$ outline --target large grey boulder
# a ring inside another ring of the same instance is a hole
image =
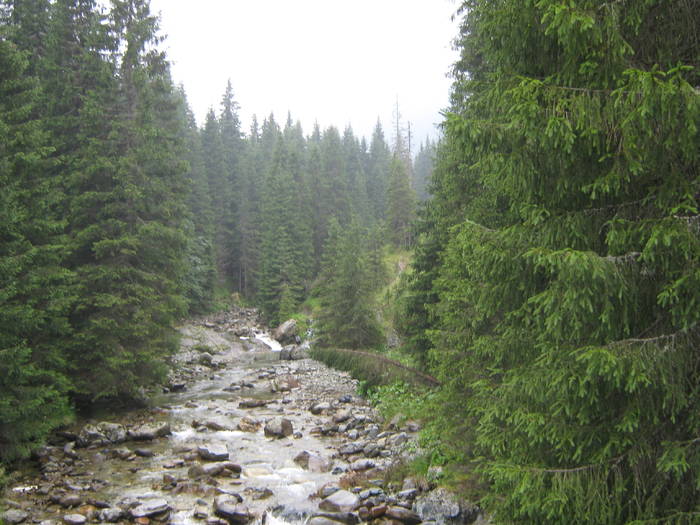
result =
[[[293,426],[290,420],[283,418],[274,418],[265,425],[264,430],[265,437],[277,438],[278,439],[287,437],[293,434]]]
[[[15,509],[11,509],[0,514],[0,520],[10,525],[17,525],[23,522],[29,518],[29,514],[23,510]]]
[[[297,334],[297,321],[294,319],[289,319],[276,328],[272,337],[282,344],[295,343]]]
[[[208,461],[227,461],[229,458],[229,453],[226,445],[219,443],[210,444],[202,445],[197,448],[197,452],[201,459]]]
[[[352,512],[360,502],[359,498],[354,494],[346,490],[338,490],[326,498],[319,504],[319,509],[330,512]]]
[[[330,472],[332,466],[329,461],[317,454],[307,451],[303,451],[294,458],[294,462],[296,463],[304,469],[309,471],[319,473],[326,472]]]
[[[438,489],[422,494],[416,498],[412,509],[419,515],[422,521],[429,521],[433,522],[437,525],[456,525],[471,524],[484,519],[483,512],[481,508],[473,504],[461,501],[452,493],[443,488]]]
[[[214,504],[214,511],[215,515],[226,520],[232,525],[244,525],[250,522],[253,518],[253,517],[247,508],[241,505],[239,499],[228,496],[224,496],[215,499]]]
[[[127,441],[127,431],[123,425],[106,422],[102,422],[95,425],[89,424],[84,426],[80,431],[77,442],[78,446],[85,447],[92,445],[100,445],[119,444]]]

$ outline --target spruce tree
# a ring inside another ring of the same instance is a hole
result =
[[[391,153],[385,140],[381,122],[378,121],[373,132],[369,153],[367,192],[371,203],[372,213],[376,220],[383,220],[386,216],[386,194],[391,162]]]
[[[74,192],[70,222],[73,249],[72,260],[77,276],[79,300],[71,317],[77,334],[69,348],[74,385],[78,393],[91,399],[109,396],[135,396],[143,386],[163,378],[165,358],[176,348],[175,320],[184,312],[182,281],[186,240],[184,228],[185,206],[185,154],[183,149],[179,99],[173,88],[165,56],[158,49],[157,22],[145,0],[114,0],[111,14],[111,31],[122,44],[114,55],[115,78],[108,92],[100,93],[99,104],[87,106],[83,114],[86,151],[75,158],[76,176],[70,189]],[[101,129],[90,129],[90,123],[103,121],[110,115],[106,137]]]
[[[324,346],[343,348],[368,348],[376,345],[381,341],[382,335],[375,313],[374,294],[376,290],[376,268],[372,267],[370,260],[367,233],[356,219],[342,229],[336,219],[331,219],[328,241],[324,253],[324,261],[317,292],[320,300],[322,310],[318,318],[318,343]]]
[[[412,230],[415,217],[415,193],[411,187],[408,166],[407,162],[396,153],[391,162],[389,180],[386,197],[387,201],[386,206],[387,226],[391,240],[396,247],[407,249],[412,245]]]
[[[435,186],[437,226],[452,212],[459,224],[447,233],[435,287],[433,358],[446,390],[439,410],[452,421],[442,432],[448,454],[476,463],[491,492],[485,503],[499,523],[696,523],[700,481],[698,361],[698,196],[700,105],[699,86],[698,2],[639,2],[471,0],[463,3],[462,51],[445,128],[447,155],[458,161],[439,176]]]
[[[0,186],[3,190],[0,194],[0,463],[26,457],[33,448],[40,445],[50,430],[67,420],[70,414],[66,395],[69,385],[64,373],[63,357],[55,340],[68,334],[67,314],[71,303],[70,274],[62,268],[61,224],[52,192],[56,183],[43,175],[52,165],[49,137],[37,112],[40,91],[36,79],[27,75],[28,61],[15,45],[1,36],[5,28],[0,25]]]
[[[243,145],[238,114],[239,106],[234,98],[232,85],[229,79],[221,104],[221,113],[219,119],[224,168],[224,176],[221,188],[222,193],[216,197],[218,219],[217,241],[220,245],[219,249],[221,253],[222,269],[232,286],[237,289],[241,278],[240,256],[241,244],[241,233],[238,220],[238,208],[241,202],[241,167],[243,151]]]

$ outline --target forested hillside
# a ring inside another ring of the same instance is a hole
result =
[[[0,461],[9,462],[26,456],[54,428],[70,420],[75,409],[102,399],[131,401],[164,378],[168,357],[178,346],[177,324],[184,316],[210,312],[218,298],[237,293],[247,303],[259,306],[271,326],[292,315],[309,295],[321,273],[327,277],[316,288],[329,308],[344,295],[334,280],[353,279],[364,282],[378,267],[385,223],[397,243],[407,244],[416,199],[410,182],[412,162],[399,136],[391,148],[379,122],[369,142],[347,130],[314,128],[309,135],[289,116],[280,124],[272,114],[243,130],[231,82],[199,127],[181,89],[173,85],[156,18],[151,14],[148,0],[114,0],[106,7],[93,0],[9,0],[0,2],[0,232]],[[366,297],[357,294],[354,300],[374,332],[364,341],[376,341],[379,333]],[[330,316],[319,324],[319,333],[330,337],[337,329]],[[342,232],[351,224],[352,238]]]
[[[699,1],[468,1],[461,3],[463,19],[458,44],[461,51],[431,187],[434,196],[421,215],[413,270],[402,295],[404,349],[443,382],[436,401],[430,405],[432,459],[461,467],[462,482],[501,523],[697,523],[700,512],[700,441],[699,269],[698,211],[700,160],[700,40]]]

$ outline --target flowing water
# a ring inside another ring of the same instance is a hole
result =
[[[182,391],[157,395],[152,398],[153,408],[144,413],[123,415],[118,422],[130,427],[136,418],[149,424],[169,422],[173,435],[152,441],[76,449],[77,457],[74,464],[59,479],[51,478],[50,492],[85,491],[85,501],[104,501],[113,507],[126,505],[130,499],[142,501],[165,499],[171,507],[170,523],[203,523],[194,518],[196,510],[213,518],[212,504],[215,497],[228,494],[240,494],[249,510],[258,516],[273,508],[284,509],[284,516],[302,516],[317,509],[316,493],[323,485],[338,482],[338,473],[344,462],[333,457],[339,444],[335,438],[323,437],[313,430],[328,420],[309,412],[309,406],[322,397],[333,399],[353,391],[353,382],[342,373],[328,371],[323,365],[311,360],[288,362],[259,360],[261,356],[276,357],[259,349],[246,350],[245,342],[202,327],[187,326],[183,330],[183,349],[177,358],[182,365],[195,362],[197,357],[195,346],[205,344],[212,349],[214,368],[194,367],[198,371]],[[203,463],[197,455],[197,446],[225,444],[231,461],[243,467],[240,478],[219,477],[203,482],[190,476],[189,468]],[[315,453],[341,467],[335,474],[303,470],[293,459],[304,450]],[[267,420],[281,416],[291,421],[295,435],[282,439],[266,438],[262,427]],[[58,506],[44,503],[45,507],[32,513],[34,518],[59,520],[66,511]],[[14,487],[26,489],[27,493],[13,492],[15,498],[29,497],[47,480],[34,480],[27,478]],[[263,424],[255,433],[238,431],[238,423],[245,416]],[[290,378],[299,386],[283,393],[272,393],[271,384]],[[124,460],[114,456],[114,448],[134,451],[153,453],[152,457],[130,456]],[[248,409],[238,407],[241,400],[266,400],[266,406]],[[277,351],[278,342],[259,332],[254,337]],[[359,404],[355,408],[362,411],[368,408]]]

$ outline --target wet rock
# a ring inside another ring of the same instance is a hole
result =
[[[218,443],[214,444],[202,445],[197,448],[197,452],[200,457],[204,460],[209,461],[225,461],[229,459],[229,453],[227,447],[223,444]]]
[[[125,427],[118,424],[106,422],[102,422],[96,425],[89,424],[84,426],[79,433],[77,441],[77,446],[86,447],[93,445],[103,445],[123,443],[127,438],[127,433]]]
[[[440,525],[447,525],[468,524],[473,523],[483,517],[483,510],[477,506],[467,502],[462,502],[453,494],[442,488],[437,489],[423,494],[417,497],[413,508],[423,521],[430,521]]]
[[[68,525],[83,525],[87,522],[87,518],[81,514],[71,514],[63,516],[63,521]]]
[[[79,457],[77,453],[75,451],[76,442],[69,442],[64,446],[63,451],[65,455],[69,457],[74,459],[78,459]]]
[[[265,407],[267,404],[269,402],[261,399],[249,399],[240,401],[238,407],[240,408],[249,409]]]
[[[333,421],[336,423],[342,423],[350,419],[352,414],[350,410],[339,410],[333,417]]]
[[[208,518],[209,516],[207,511],[205,507],[201,505],[197,505],[193,511],[193,518],[199,520],[204,520]]]
[[[83,502],[83,498],[79,495],[75,494],[70,494],[60,498],[58,502],[61,507],[65,508],[69,508],[76,507],[80,506]]]
[[[370,519],[376,519],[385,515],[388,509],[389,508],[385,505],[379,505],[373,507],[369,509],[369,515]]]
[[[260,422],[249,417],[244,417],[239,420],[237,429],[243,432],[255,433],[261,426]]]
[[[315,516],[310,519],[307,523],[307,525],[338,525],[339,522],[328,518],[324,516]]]
[[[342,523],[346,525],[356,525],[360,521],[357,514],[350,512],[320,512],[313,515],[312,519],[315,518],[324,518],[332,521],[336,523]]]
[[[216,463],[212,463],[201,465],[193,465],[188,471],[188,476],[193,479],[198,479],[205,476],[212,477],[220,476],[229,477],[238,477],[242,470],[241,466],[231,462],[220,462]]]
[[[273,337],[282,344],[292,343],[296,342],[297,330],[297,321],[294,319],[289,319],[280,325],[273,333]]]
[[[107,508],[99,511],[98,515],[101,521],[109,523],[115,523],[121,520],[125,516],[125,512],[119,508]]]
[[[214,500],[214,511],[215,515],[226,520],[230,525],[244,525],[250,522],[253,518],[247,508],[241,505],[239,499],[228,496],[222,496]]]
[[[331,409],[331,407],[330,403],[326,402],[320,402],[311,406],[310,411],[311,413],[315,415],[319,415]]]
[[[124,447],[115,449],[111,450],[111,455],[116,458],[123,460],[127,460],[134,457],[132,452],[129,448]]]
[[[319,509],[330,512],[349,512],[353,511],[360,501],[356,495],[346,490],[338,490],[326,498],[319,504]]]
[[[130,430],[128,434],[129,438],[135,441],[151,441],[161,437],[165,437],[171,435],[171,431],[170,424],[166,422],[158,424],[145,425],[134,430]]]
[[[0,515],[0,521],[3,521],[9,525],[17,525],[23,522],[29,518],[29,514],[23,510],[17,509],[12,509],[4,512]]]
[[[350,470],[355,471],[363,471],[371,469],[375,467],[376,463],[370,459],[359,459],[350,464]]]
[[[412,489],[404,490],[398,493],[397,497],[404,500],[412,500],[416,498],[418,494],[418,490],[414,488]]]
[[[325,499],[336,492],[337,492],[341,489],[337,486],[331,485],[326,485],[319,490],[318,494],[320,497]]]
[[[268,488],[249,488],[244,492],[254,500],[263,500],[268,499],[274,495],[272,491]]]
[[[397,506],[393,506],[386,509],[385,516],[399,521],[407,525],[418,525],[422,520],[420,516],[417,513],[405,508]]]
[[[319,455],[308,451],[303,451],[294,458],[294,462],[296,463],[304,469],[317,473],[328,472],[331,470],[332,466],[330,462]]]
[[[149,518],[170,512],[171,508],[167,501],[163,499],[153,499],[142,503],[129,511],[132,518]]]
[[[146,458],[154,456],[154,452],[152,450],[148,449],[140,448],[138,448],[134,450],[134,454],[137,456]]]
[[[341,455],[350,455],[357,454],[363,451],[365,445],[358,443],[350,443],[343,446],[338,450]]]
[[[374,458],[379,456],[381,452],[381,448],[379,444],[375,443],[369,443],[363,447],[362,452],[366,457],[370,458]]]
[[[278,438],[276,439],[287,437],[293,435],[293,426],[291,421],[285,418],[274,418],[265,425],[264,430],[265,437]]]

